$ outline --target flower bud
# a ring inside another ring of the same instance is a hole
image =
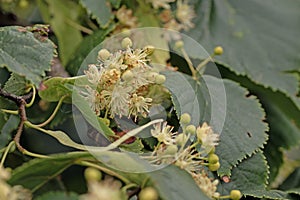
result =
[[[155,79],[155,83],[158,84],[162,84],[166,81],[166,77],[164,75],[160,75],[160,74],[156,76]]]
[[[123,39],[121,43],[122,48],[132,47],[133,44],[131,39],[128,37],[127,37]]]
[[[191,134],[195,134],[196,132],[196,127],[193,125],[188,125],[186,128],[186,132]]]
[[[178,149],[177,145],[171,145],[167,146],[167,147],[164,152],[165,155],[173,155],[177,153]]]
[[[21,8],[27,8],[29,6],[29,2],[26,0],[20,0],[19,5]]]
[[[217,46],[216,48],[215,46],[214,53],[216,55],[222,55],[223,53],[223,48],[221,46]]]
[[[181,40],[177,41],[176,41],[175,45],[176,46],[174,47],[179,49],[183,47],[184,46],[184,42]]]
[[[103,61],[107,60],[110,56],[111,55],[109,51],[106,49],[101,49],[98,53],[98,59],[102,61]]]
[[[157,191],[152,187],[147,187],[143,189],[142,189],[138,196],[140,200],[158,200],[159,197]]]
[[[239,200],[242,196],[241,192],[238,190],[231,190],[230,194],[230,198],[233,200]]]
[[[215,154],[209,154],[208,158],[208,162],[211,164],[215,164],[215,163],[219,162],[219,157]]]
[[[100,120],[106,124],[108,127],[110,124],[110,120],[106,118],[100,118]]]
[[[187,113],[183,113],[185,114],[182,114],[180,118],[180,122],[184,125],[188,125],[191,121],[191,116]]]
[[[147,78],[149,81],[153,81],[153,83],[156,79],[156,78],[159,74],[156,72],[150,72],[147,74]]]
[[[178,135],[175,140],[176,140],[176,144],[180,145],[181,146],[185,145],[185,144],[187,140],[187,136],[184,134],[182,133]]]
[[[122,75],[122,79],[125,81],[129,81],[133,79],[133,74],[131,70],[126,70]]]
[[[99,181],[102,177],[102,175],[100,171],[94,168],[90,167],[88,168],[84,171],[84,175],[87,181]]]
[[[221,163],[217,162],[213,164],[209,163],[208,167],[210,171],[216,171],[220,168],[220,164]]]
[[[181,169],[185,169],[189,164],[187,161],[183,160],[177,160],[175,163],[175,165],[181,168]]]

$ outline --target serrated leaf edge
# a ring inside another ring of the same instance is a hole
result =
[[[232,80],[228,79],[222,79],[224,80],[235,83],[236,84],[245,91],[244,96],[245,99],[250,99],[256,102],[258,106],[258,108],[261,112],[262,116],[261,117],[261,121],[265,126],[264,134],[265,140],[262,144],[262,145],[257,147],[254,151],[248,154],[245,154],[243,158],[237,159],[236,163],[235,163],[229,168],[230,172],[229,174],[221,174],[218,172],[217,171],[219,177],[226,176],[231,176],[231,172],[233,168],[234,167],[235,167],[244,160],[248,158],[249,158],[263,149],[264,149],[264,145],[266,145],[269,138],[269,136],[267,133],[269,130],[269,124],[263,120],[267,119],[266,118],[266,113],[262,106],[262,105],[257,96],[253,95],[247,97],[248,94],[250,94],[249,90],[241,85],[241,84]],[[222,142],[221,140],[220,142]]]

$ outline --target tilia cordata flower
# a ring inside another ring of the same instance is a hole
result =
[[[106,49],[101,49],[98,53],[98,63],[89,65],[85,73],[88,79],[89,84],[83,94],[89,103],[92,110],[98,115],[103,114],[105,118],[109,117],[111,118],[124,116],[136,119],[139,117],[147,117],[149,110],[153,103],[161,101],[156,99],[155,95],[150,95],[156,93],[151,90],[159,90],[159,92],[168,93],[168,92],[161,84],[165,82],[165,77],[157,72],[154,68],[149,65],[150,60],[149,55],[153,53],[155,47],[147,46],[140,48],[133,49],[131,39],[125,37],[121,42],[123,49],[115,52],[110,52]]]
[[[223,196],[216,190],[219,183],[219,180],[213,177],[211,172],[217,171],[220,167],[219,157],[215,152],[215,148],[219,143],[219,134],[215,133],[212,128],[205,122],[197,128],[194,125],[190,124],[191,120],[191,116],[185,112],[180,118],[180,122],[182,126],[182,131],[178,132],[173,132],[173,127],[167,125],[167,122],[156,124],[151,131],[152,136],[157,139],[157,143],[151,155],[145,156],[143,157],[155,165],[166,164],[173,164],[186,171],[191,175],[199,187],[206,195],[212,199],[227,198],[236,199],[240,199],[242,195],[239,191],[232,190],[234,195]]]

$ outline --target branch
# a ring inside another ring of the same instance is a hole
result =
[[[30,99],[32,96],[32,92],[29,93],[23,96],[19,96],[9,93],[5,91],[1,88],[0,89],[0,96],[4,97],[5,98],[15,102],[19,108],[20,106],[23,102],[24,100],[25,102],[26,105],[26,100]]]
[[[20,122],[18,126],[17,132],[14,138],[15,143],[18,149],[22,152],[26,151],[25,150],[21,145],[20,143],[20,139],[23,129],[25,121],[27,121],[26,110],[25,111],[26,104],[26,100],[30,99],[32,97],[33,93],[31,92],[27,94],[22,96],[18,96],[7,92],[0,88],[0,96],[1,96],[14,102],[15,102],[18,107],[19,112]]]

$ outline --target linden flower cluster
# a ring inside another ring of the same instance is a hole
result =
[[[217,187],[219,180],[208,177],[208,171],[216,171],[220,168],[219,157],[214,152],[219,140],[219,135],[215,133],[210,126],[205,123],[197,128],[194,125],[190,124],[191,118],[189,114],[186,113],[181,116],[180,121],[183,129],[181,133],[172,133],[173,127],[169,126],[166,122],[155,125],[151,132],[152,136],[156,138],[158,142],[151,156],[144,157],[152,163],[157,164],[174,164],[190,173],[201,190],[209,197],[213,199],[216,198],[220,198],[220,194],[217,191]],[[191,138],[194,138],[194,142],[191,142]]]
[[[131,9],[127,9],[125,5],[122,6],[122,7],[118,9],[115,13],[115,15],[119,23],[118,22],[116,29],[115,27],[114,33],[118,33],[125,29],[132,29],[137,27],[138,25],[138,18],[133,15],[133,11]]]
[[[10,172],[2,167],[0,167],[0,199],[3,200],[31,200],[32,198],[32,196],[29,190],[25,189],[21,186],[19,185],[12,187],[8,184],[6,182],[10,177]]]
[[[114,53],[112,53],[105,49],[100,50],[98,53],[99,64],[90,65],[88,69],[85,73],[91,85],[86,87],[87,92],[84,95],[97,115],[101,115],[101,111],[105,111],[105,118],[109,113],[111,118],[118,116],[125,116],[137,118],[139,116],[146,117],[152,104],[153,99],[147,96],[154,85],[161,85],[165,80],[165,76],[158,74],[148,63],[149,61],[148,56],[153,53],[155,47],[147,46],[142,49],[131,49],[132,41],[128,38],[124,38],[122,41],[122,46],[125,50],[120,50]],[[163,88],[160,92],[164,91]]]
[[[192,21],[196,16],[195,12],[192,6],[190,6],[188,0],[177,0],[176,3],[176,10],[173,12],[171,9],[170,3],[175,2],[175,0],[147,0],[147,2],[152,4],[153,9],[158,9],[162,8],[162,11],[161,11],[159,16],[164,28],[171,29],[179,32],[179,31],[183,30],[187,31],[195,26],[192,22]],[[178,36],[173,35],[171,36],[167,36],[165,37],[170,37],[174,39],[179,39]]]

